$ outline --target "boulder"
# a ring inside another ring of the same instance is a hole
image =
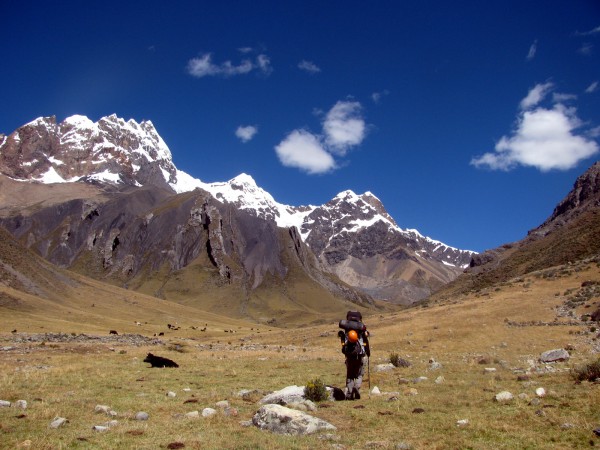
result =
[[[268,404],[261,407],[252,418],[253,425],[263,430],[269,431],[277,434],[294,435],[307,435],[322,431],[336,430],[336,427],[325,421],[300,411],[295,410],[276,404]]]
[[[293,385],[284,388],[280,390],[267,395],[259,401],[262,404],[273,404],[286,405],[290,403],[301,402],[305,400],[304,393],[304,386],[299,386]]]
[[[513,394],[507,391],[503,391],[499,393],[494,397],[495,401],[500,402],[507,402],[513,400]]]
[[[567,350],[563,349],[553,349],[555,350],[550,350],[542,353],[540,357],[540,361],[544,363],[548,363],[561,361],[565,361],[569,360],[570,356]]]

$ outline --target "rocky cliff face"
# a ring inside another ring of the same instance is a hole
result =
[[[299,207],[280,204],[245,174],[223,183],[204,183],[177,169],[172,162],[171,153],[150,122],[125,121],[112,114],[95,123],[82,116],[69,117],[59,124],[54,117],[36,119],[7,136],[0,136],[0,173],[14,179],[45,183],[83,182],[111,188],[115,192],[102,194],[111,198],[118,192],[118,197],[106,203],[100,224],[108,217],[113,225],[104,224],[92,234],[93,204],[70,194],[72,202],[63,204],[62,213],[47,212],[48,218],[20,218],[17,210],[10,228],[23,237],[22,227],[14,222],[27,222],[27,245],[38,245],[38,251],[51,260],[64,266],[72,266],[80,257],[81,239],[101,239],[104,243],[94,254],[111,273],[137,273],[146,265],[155,270],[168,262],[171,270],[180,270],[201,254],[197,243],[190,247],[190,235],[199,239],[194,230],[204,229],[211,262],[223,277],[251,275],[250,288],[258,288],[267,272],[284,277],[287,269],[266,253],[279,251],[271,227],[295,229],[293,238],[315,254],[319,269],[332,273],[349,285],[377,298],[397,303],[409,304],[424,298],[439,287],[455,278],[470,261],[473,252],[460,250],[423,236],[415,230],[404,230],[399,227],[376,196],[368,192],[359,196],[350,191],[342,192],[325,205]],[[183,197],[166,198],[198,189],[203,191],[204,199],[183,214],[161,219],[160,235],[153,235],[152,246],[126,247],[133,242],[143,243],[154,219],[146,218],[164,202],[179,203]],[[225,206],[229,218],[236,210],[235,238],[219,238],[218,225],[227,222],[223,217]],[[239,254],[242,271],[237,275],[225,255]],[[42,239],[46,234],[58,232],[47,225],[61,226],[64,241]],[[85,203],[89,205],[90,222],[78,222],[75,218],[86,211]],[[241,232],[240,224],[255,220],[245,234]],[[121,195],[127,187],[139,189],[141,193]],[[122,255],[127,258],[113,258],[113,246]],[[132,234],[123,239],[125,231]]]

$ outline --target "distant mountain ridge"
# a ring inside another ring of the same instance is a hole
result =
[[[345,190],[323,206],[291,206],[278,203],[269,193],[258,187],[250,175],[242,174],[226,182],[205,183],[176,168],[172,161],[171,152],[150,121],[125,120],[112,115],[94,122],[83,116],[71,116],[58,124],[55,117],[38,118],[7,136],[0,134],[0,173],[16,180],[50,183],[80,182],[108,184],[125,187],[151,186],[180,194],[198,189],[206,191],[216,199],[284,228],[296,227],[301,238],[315,254],[325,269],[337,275],[341,280],[380,299],[407,304],[423,299],[444,284],[452,280],[469,264],[474,252],[457,249],[423,236],[417,230],[402,230],[387,212],[379,199],[370,192],[359,195]]]

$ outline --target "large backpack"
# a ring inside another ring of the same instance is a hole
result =
[[[364,339],[364,334],[366,331],[366,327],[362,322],[362,316],[360,312],[356,311],[348,311],[345,320],[340,320],[339,325],[344,331],[342,351],[348,358],[359,359],[365,356]],[[353,329],[358,335],[358,341],[354,343],[349,341],[348,334]]]

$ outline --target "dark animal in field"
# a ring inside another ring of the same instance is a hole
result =
[[[151,364],[151,368],[158,367],[158,368],[171,367],[179,367],[179,365],[170,359],[148,353],[147,357],[143,361]]]
[[[600,322],[600,309],[599,307],[596,311],[591,314],[591,320]]]
[[[326,386],[333,390],[333,396],[336,401],[341,401],[346,400],[346,396],[343,390],[340,388],[333,386]]]
[[[111,335],[118,335],[118,332],[115,330],[110,330],[109,333]]]

